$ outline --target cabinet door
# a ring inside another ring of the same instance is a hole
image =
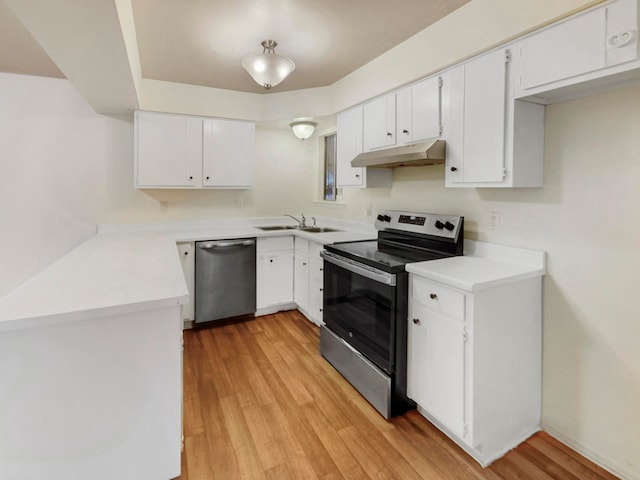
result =
[[[364,176],[363,168],[353,168],[350,163],[355,157],[363,151],[363,107],[358,107],[340,114],[337,117],[337,147],[336,183],[337,187],[359,187],[363,186]]]
[[[309,312],[311,316],[311,320],[318,325],[324,324],[322,315],[323,303],[323,260],[319,253],[323,250],[323,245],[313,242],[310,243],[309,258],[310,273],[309,280]]]
[[[202,162],[202,119],[186,116],[137,111],[135,115],[135,129],[136,187],[178,187],[182,188],[197,187],[201,186]]]
[[[395,145],[396,120],[395,95],[391,94],[375,99],[365,104],[363,110],[363,143],[365,151]]]
[[[412,100],[412,87],[407,87],[396,93],[396,110],[397,120],[396,137],[398,144],[407,144],[412,142],[413,136]]]
[[[461,437],[465,436],[464,395],[465,334],[464,324],[429,310],[420,304],[413,303],[409,330],[409,353],[408,388],[409,396],[455,434]]]
[[[194,320],[194,309],[195,275],[195,264],[194,243],[191,242],[178,243],[178,249],[182,268],[190,298],[188,303],[181,305],[181,316],[183,321],[190,321]]]
[[[293,300],[293,289],[294,257],[293,250],[282,250],[278,251],[271,251],[258,254],[257,265],[257,299],[256,297],[257,308],[262,308],[285,303],[291,303]]]
[[[294,300],[299,307],[306,311],[309,311],[309,286],[310,272],[308,255],[299,251],[295,251],[294,276]]]
[[[450,104],[462,110],[451,113],[452,148],[447,153],[448,157],[446,174],[448,182],[479,183],[500,182],[504,179],[505,165],[505,134],[507,55],[506,50],[498,50],[472,60],[451,72],[449,77],[452,81],[451,90],[457,87],[462,90],[450,94],[459,98]]]
[[[410,130],[410,135],[413,142],[434,138],[440,136],[441,114],[441,77],[431,77],[413,85],[411,88],[411,104],[412,130]],[[398,135],[398,139],[403,138]],[[405,135],[403,131],[401,133]]]
[[[213,188],[249,188],[253,186],[255,146],[255,125],[249,122],[215,119],[205,119],[204,123],[203,140],[203,186]]]
[[[522,44],[521,86],[525,90],[563,79],[568,78],[605,67],[605,28],[606,24],[605,9],[598,9],[568,20],[525,39]]]

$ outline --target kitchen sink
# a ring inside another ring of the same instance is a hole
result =
[[[322,233],[335,232],[339,232],[342,230],[332,229],[334,228],[319,227],[315,227],[311,226],[313,227],[302,227],[298,229],[305,232],[314,233]]]
[[[255,227],[265,231],[286,230],[291,229],[295,229],[299,228],[297,226],[285,225],[279,225],[275,226],[261,226]]]
[[[309,226],[301,227],[289,225],[275,225],[273,226],[261,226],[255,227],[264,231],[268,231],[287,230],[295,229],[306,232],[311,233],[322,233],[337,232],[342,231],[336,229],[324,227]]]

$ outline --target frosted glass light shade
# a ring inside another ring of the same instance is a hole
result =
[[[264,48],[263,53],[251,55],[246,57],[242,60],[242,65],[257,83],[267,89],[269,89],[281,83],[289,74],[295,70],[295,63],[287,57],[275,53],[276,42],[272,40],[266,40],[261,43]]]
[[[308,138],[313,134],[317,124],[313,122],[307,121],[297,121],[299,122],[294,122],[290,124],[291,129],[292,127],[293,132],[298,139],[304,140]]]

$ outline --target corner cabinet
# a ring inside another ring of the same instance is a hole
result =
[[[408,322],[408,366],[407,395],[417,403],[419,411],[484,466],[513,448],[540,428],[541,414],[541,277],[516,281],[472,292],[459,289],[410,273],[410,302]]]
[[[509,49],[504,48],[482,55],[448,71],[448,104],[446,112],[447,139],[447,154],[445,177],[447,187],[541,187],[543,180],[544,130],[544,106],[514,99],[512,74],[514,59]]]
[[[337,188],[354,187],[358,188],[373,187],[386,188],[391,187],[392,179],[392,173],[391,169],[351,167],[351,162],[356,156],[363,152],[363,105],[337,115],[337,147],[336,184]]]
[[[250,122],[141,111],[135,111],[135,166],[134,179],[136,188],[251,188],[253,184],[255,140],[255,125]]]

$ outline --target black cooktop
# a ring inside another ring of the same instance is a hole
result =
[[[353,260],[390,273],[396,273],[404,271],[406,263],[412,263],[449,257],[451,255],[438,252],[413,248],[404,248],[400,246],[391,244],[387,244],[378,240],[369,240],[367,241],[360,241],[331,244],[325,246],[326,250],[333,252]]]

